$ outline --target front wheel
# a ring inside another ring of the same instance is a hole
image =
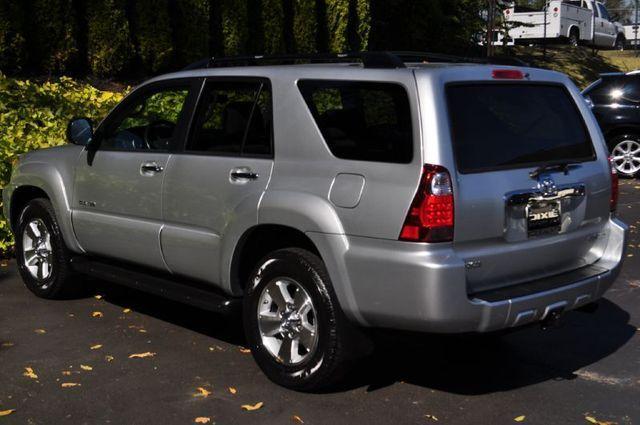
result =
[[[620,176],[629,178],[633,177],[640,172],[640,136],[634,135],[623,135],[615,138],[610,142],[612,162],[614,167]]]
[[[39,297],[51,299],[65,298],[78,292],[78,283],[74,278],[70,265],[70,254],[62,238],[60,229],[56,219],[54,210],[49,200],[44,198],[38,198],[29,202],[20,214],[16,234],[16,255],[21,276],[27,288]]]
[[[276,383],[285,387],[302,391],[316,391],[330,386],[342,377],[342,369],[346,362],[348,351],[346,341],[350,326],[340,309],[324,264],[317,256],[306,250],[292,248],[275,251],[261,261],[249,280],[243,307],[244,324],[246,337],[256,362],[267,376]]]

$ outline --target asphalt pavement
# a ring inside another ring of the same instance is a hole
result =
[[[427,335],[385,333],[379,336],[375,353],[352,369],[343,386],[323,394],[301,394],[281,388],[266,380],[243,345],[241,326],[237,317],[223,317],[120,287],[94,280],[95,294],[78,300],[48,301],[33,297],[22,284],[12,260],[0,266],[0,424],[405,424],[577,424],[640,423],[640,244],[637,225],[640,229],[640,181],[622,181],[619,214],[632,228],[629,252],[622,274],[594,314],[575,312],[566,314],[558,328],[544,331],[535,326],[505,335],[443,337]]]

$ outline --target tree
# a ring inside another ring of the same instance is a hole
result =
[[[168,0],[135,0],[133,21],[131,26],[136,52],[140,60],[145,71],[155,73],[168,69],[174,56],[174,51],[170,21]],[[151,9],[155,13],[148,13]]]
[[[26,15],[22,0],[0,0],[0,69],[6,72],[19,72],[25,67],[28,58],[26,46]]]
[[[74,16],[75,12],[71,0],[32,0],[31,14],[33,25],[30,32],[31,38],[29,42],[35,68],[48,74],[59,74],[67,72],[77,66],[78,60],[78,49],[76,39],[77,31]]]
[[[122,75],[132,59],[133,47],[131,43],[129,25],[122,0],[89,0],[87,5],[88,23],[88,60],[90,69],[93,74],[100,77],[109,77]]]

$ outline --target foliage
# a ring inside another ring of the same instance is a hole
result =
[[[69,78],[61,78],[57,81],[38,83],[32,81],[8,78],[0,73],[0,188],[4,187],[9,181],[12,164],[20,154],[37,149],[64,144],[66,127],[69,120],[75,117],[84,116],[97,122],[122,98],[122,94],[98,90],[89,85],[79,83]],[[12,241],[6,220],[0,216],[0,254],[10,248]]]
[[[262,7],[263,34],[264,40],[264,52],[268,54],[281,53],[285,51],[284,30],[284,10],[282,0],[262,0]]]
[[[350,9],[349,0],[326,0],[326,22],[329,38],[329,50],[335,52],[341,52],[349,50],[348,39],[348,20]]]
[[[32,14],[33,23],[31,44],[36,67],[48,74],[59,74],[67,72],[74,67],[78,54],[75,20],[72,0],[32,0]]]
[[[130,39],[129,22],[126,15],[123,0],[89,0],[87,4],[88,22],[88,55],[89,67],[93,74],[99,77],[105,77],[117,75],[122,75],[126,68],[130,64],[133,48]]]
[[[0,0],[0,69],[15,72],[22,70],[27,60],[27,54],[25,32],[26,14],[24,8],[21,7],[21,0]]]
[[[222,29],[224,40],[223,42],[225,55],[235,55],[240,54],[246,50],[247,40],[247,0],[220,0],[222,5]]]
[[[209,49],[209,15],[210,11],[209,0],[177,0],[175,3],[175,13],[173,25],[173,31],[175,42],[175,49],[177,66],[181,67],[185,65],[199,60],[207,56]],[[235,22],[231,24],[243,27],[243,22]]]
[[[317,29],[315,0],[294,0],[293,9],[293,32],[294,48],[297,53],[311,53],[316,51],[316,37]]]
[[[135,2],[134,17],[132,27],[134,35],[134,41],[136,45],[136,51],[145,70],[155,73],[169,69],[172,60],[174,51],[168,6],[168,0],[139,0]],[[149,13],[150,9],[155,12]]]

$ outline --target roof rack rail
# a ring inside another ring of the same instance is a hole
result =
[[[188,66],[183,70],[190,70],[206,68],[215,68],[245,66],[276,65],[282,65],[304,63],[350,63],[358,61],[362,63],[365,68],[384,69],[391,69],[406,68],[405,63],[415,62],[436,63],[475,63],[509,65],[525,66],[529,65],[516,58],[473,58],[427,52],[393,51],[364,51],[362,52],[328,53],[298,54],[264,55],[253,55],[222,57],[214,57],[198,61]]]

